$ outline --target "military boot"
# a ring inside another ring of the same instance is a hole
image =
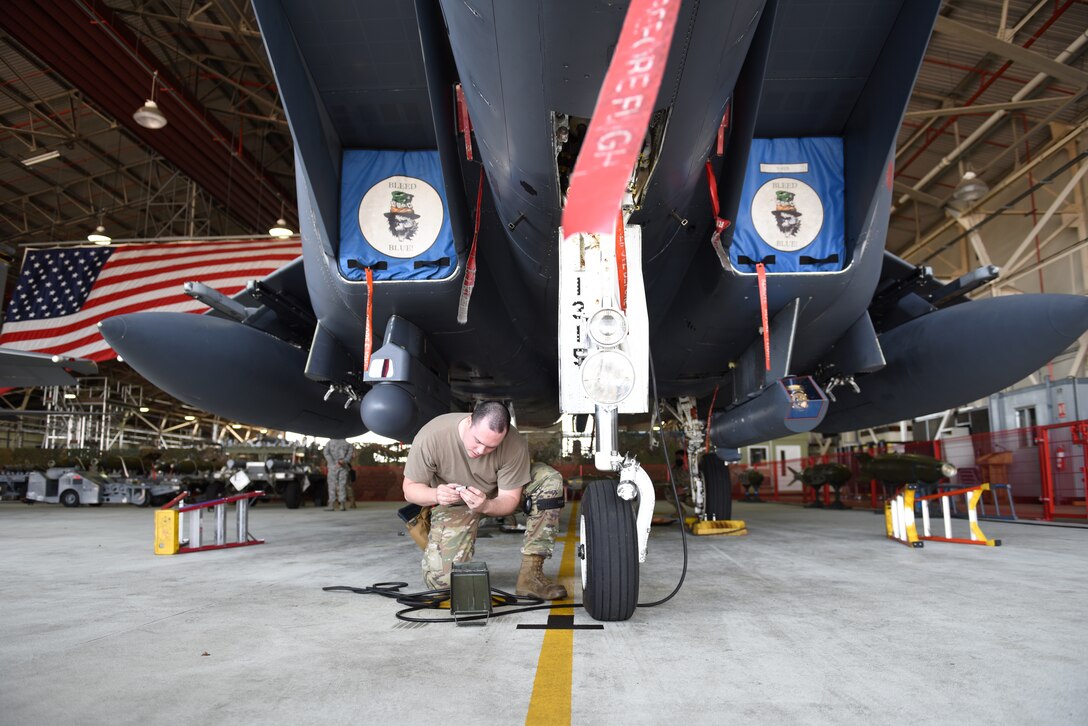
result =
[[[551,600],[566,599],[567,591],[562,585],[547,578],[542,571],[543,562],[545,558],[541,555],[523,555],[515,592],[520,596],[530,596],[544,600]]]
[[[336,511],[337,507],[337,502],[335,501],[330,501],[325,509],[325,511]]]

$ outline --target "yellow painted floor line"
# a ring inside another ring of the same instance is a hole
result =
[[[571,722],[572,668],[574,630],[545,630],[525,726],[569,726]],[[574,593],[573,582],[575,574],[574,559],[578,538],[578,501],[571,503],[566,535],[562,538],[563,552],[559,568],[558,579],[567,586],[568,594]],[[547,611],[557,615],[573,615],[574,607],[564,607]],[[573,598],[559,602],[573,604]]]

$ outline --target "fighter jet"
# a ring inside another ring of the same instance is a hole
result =
[[[151,382],[194,406],[247,423],[341,438],[369,430],[407,442],[429,418],[486,398],[506,401],[521,428],[554,423],[562,413],[594,419],[596,465],[621,481],[589,486],[581,510],[584,599],[592,617],[617,621],[633,614],[646,543],[642,515],[654,496],[647,476],[616,451],[618,418],[676,413],[687,437],[696,504],[702,517],[729,518],[729,479],[723,463],[739,447],[796,432],[853,430],[949,408],[1015,383],[1073,343],[1088,325],[1088,300],[1078,296],[1038,295],[967,301],[967,294],[997,273],[989,267],[948,284],[885,252],[896,136],[940,0],[634,0],[615,2],[567,0],[253,0],[292,134],[304,258],[231,301],[203,292],[209,315],[146,313],[114,317],[100,326],[110,345]],[[712,456],[703,482],[698,464],[709,437]]]

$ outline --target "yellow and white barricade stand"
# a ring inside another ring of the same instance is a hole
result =
[[[990,483],[918,497],[922,507],[923,525],[923,535],[921,539],[926,540],[995,547],[1001,545],[1001,540],[988,539],[980,528],[978,521],[977,507],[982,497],[983,492],[990,490]],[[950,497],[964,495],[966,502],[966,511],[969,527],[969,539],[951,537]],[[941,500],[941,508],[944,532],[944,537],[931,536],[928,502],[937,499]]]
[[[918,485],[913,484],[905,486],[892,501],[886,502],[885,509],[886,532],[888,537],[909,546],[922,547],[925,540],[996,547],[1001,545],[1001,540],[987,538],[978,524],[977,506],[984,492],[990,489],[989,482],[979,485],[923,496],[917,496]],[[952,536],[951,526],[950,497],[965,496],[970,538],[957,538]],[[944,536],[932,536],[929,501],[940,500]],[[914,511],[915,501],[921,504],[923,535],[918,534]]]
[[[921,547],[925,544],[918,537],[914,514],[914,504],[918,487],[913,483],[902,488],[897,494],[895,498],[885,503],[885,513],[886,535],[889,539],[893,539],[911,547]]]

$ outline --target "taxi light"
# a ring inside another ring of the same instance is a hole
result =
[[[612,308],[604,308],[593,314],[589,321],[588,330],[591,338],[601,347],[613,347],[619,344],[627,334],[627,322],[622,312]]]

